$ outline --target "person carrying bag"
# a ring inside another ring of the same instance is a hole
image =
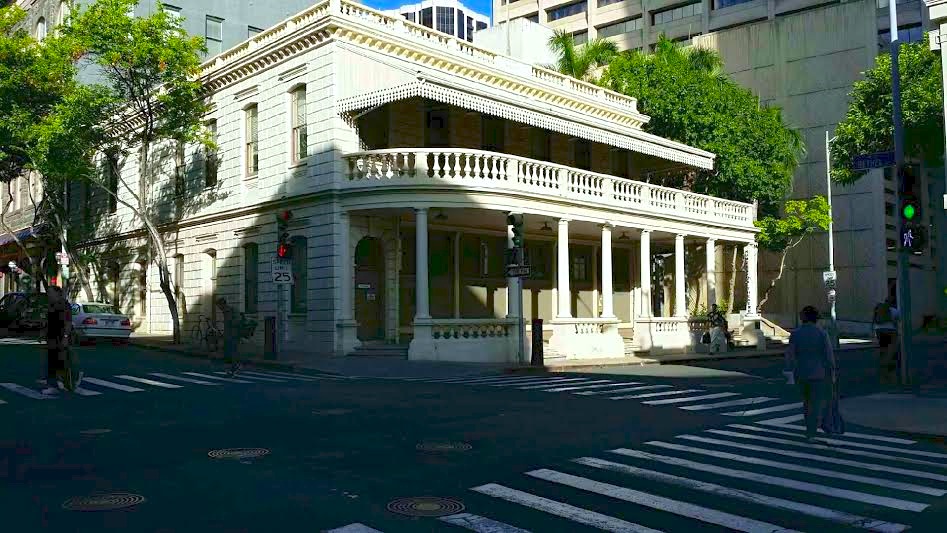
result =
[[[785,368],[798,388],[803,399],[807,440],[814,440],[818,428],[828,426],[833,434],[841,425],[841,417],[838,413],[837,394],[837,367],[831,341],[827,333],[816,325],[820,314],[813,306],[806,306],[800,313],[802,325],[791,334],[785,357]]]

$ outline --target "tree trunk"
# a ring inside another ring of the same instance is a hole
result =
[[[776,277],[772,279],[769,285],[764,292],[757,306],[757,312],[760,312],[767,301],[770,293],[778,281],[780,280],[784,273],[786,259],[790,250],[796,246],[801,242],[802,238],[800,238],[793,242],[782,251],[779,269]]]
[[[729,280],[727,303],[727,313],[729,314],[733,313],[735,293],[737,256],[738,250],[737,245],[733,245],[733,251],[731,263],[731,274]]]

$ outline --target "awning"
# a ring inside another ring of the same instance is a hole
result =
[[[15,242],[14,235],[21,241],[25,240],[35,235],[34,228],[27,228],[14,232],[13,234],[7,233],[0,236],[0,247],[7,245],[7,244]]]
[[[339,113],[368,109],[391,102],[416,97],[420,97],[495,116],[568,135],[704,169],[713,169],[714,154],[638,130],[623,127],[621,132],[611,131],[558,116],[537,111],[521,105],[516,105],[442,85],[437,80],[424,79],[343,99],[337,103]]]

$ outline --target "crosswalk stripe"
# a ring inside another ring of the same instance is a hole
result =
[[[522,376],[518,377],[504,376],[495,376],[481,377],[473,377],[451,378],[436,380],[432,380],[432,382],[445,383],[456,383],[467,384],[501,382],[514,382],[527,381],[541,379],[548,379],[548,376]],[[563,377],[555,377],[554,379],[563,379]]]
[[[887,446],[856,442],[824,437],[819,437],[820,441],[832,444],[882,451],[890,451],[910,455],[928,457],[942,459],[947,459],[947,454]],[[792,436],[799,436],[793,433],[770,429],[738,424],[730,424],[728,427],[761,432]]]
[[[8,402],[1,400],[0,401],[0,405],[5,404]]]
[[[787,532],[792,530],[750,518],[736,515],[701,506],[660,496],[547,469],[541,469],[525,473],[529,476],[643,506],[675,514],[707,523],[722,526],[730,530],[759,533],[768,532]]]
[[[0,386],[8,390],[32,399],[42,400],[55,399],[55,396],[44,395],[40,392],[14,383],[0,383]]]
[[[884,533],[897,533],[907,529],[911,526],[883,521],[808,504],[765,495],[692,479],[590,457],[584,457],[572,460],[586,466],[621,473],[685,488],[736,499],[751,503],[800,513],[857,528]]]
[[[895,444],[914,445],[917,441],[908,439],[868,434],[846,431],[845,436],[852,438],[856,438],[866,440],[873,440]],[[806,430],[805,426],[789,424],[789,422],[802,420],[805,415],[799,414],[786,417],[754,422],[758,424],[788,429],[794,429],[802,431]],[[820,428],[818,431],[823,432]]]
[[[210,379],[233,383],[242,383],[244,384],[253,383],[252,381],[230,378],[223,378],[223,377],[206,374],[195,372],[183,372],[183,374]]]
[[[726,416],[754,416],[767,413],[798,409],[804,405],[799,401],[798,403],[785,404],[781,405],[757,409],[721,413]]]
[[[440,521],[480,533],[530,533],[529,531],[484,517],[468,513],[460,513],[439,518]]]
[[[346,376],[324,374],[313,374],[315,375],[291,373],[273,370],[262,371],[250,372],[251,373],[270,375],[274,377],[285,377],[303,379],[301,378],[316,379],[336,380],[343,381],[353,378]]]
[[[531,385],[527,386],[517,387],[518,389],[523,390],[546,389],[551,386],[558,386],[558,383],[553,385],[548,384],[535,385]],[[600,383],[612,383],[612,380],[603,379],[601,380],[592,380],[581,382],[576,386],[583,385],[590,385]]]
[[[249,375],[245,372],[239,372],[239,375],[245,379],[255,381],[273,382],[280,383],[285,383],[286,381],[282,379],[267,378],[263,377],[258,377]],[[229,373],[224,371],[216,371],[213,373],[220,375],[229,375]]]
[[[669,391],[661,392],[657,392],[611,397],[608,399],[615,400],[636,399],[641,398],[645,398],[667,396],[673,396],[697,392],[704,392],[699,389],[686,389],[684,390]]]
[[[575,522],[615,533],[662,533],[661,531],[592,511],[535,495],[493,483],[491,483],[470,489],[477,492],[498,498],[571,520]]]
[[[639,386],[626,388],[601,391],[589,391],[574,393],[578,395],[593,395],[608,394],[629,392],[643,390],[649,390],[665,388],[671,388],[671,385],[647,385],[645,386]]]
[[[180,377],[162,373],[153,372],[148,374],[165,379],[184,382],[189,383],[205,385],[213,386],[217,386],[218,384],[202,380]]]
[[[613,383],[593,385],[581,385],[549,389],[544,390],[547,392],[559,392],[576,390],[608,388],[613,387],[618,387],[627,385],[632,384],[636,384],[633,382],[616,382],[618,383]]]
[[[542,379],[537,379],[536,381],[527,383],[527,382],[492,384],[489,386],[496,387],[518,387],[524,385],[528,385],[549,384],[550,386],[568,382],[584,382],[590,380],[587,378],[544,378]]]
[[[372,528],[360,523],[354,523],[348,525],[326,531],[326,533],[383,533],[380,531]]]
[[[73,392],[81,396],[95,396],[100,395],[103,393],[82,388],[83,387],[76,387]],[[60,381],[57,383],[60,390],[65,390],[65,385]]]
[[[83,381],[104,387],[119,390],[125,392],[142,392],[145,390],[138,388],[116,383],[91,377],[85,377]]]
[[[474,386],[511,386],[533,384],[543,383],[556,384],[570,378],[564,377],[558,377],[550,378],[548,377],[540,378],[533,377],[525,379],[511,379],[507,378],[472,382],[463,381],[449,383],[456,384]]]
[[[692,435],[678,435],[676,438],[740,449],[767,453],[840,465],[882,472],[887,472],[907,476],[929,479],[943,482],[947,482],[947,476],[922,471],[892,467],[878,464],[848,460],[836,457],[825,456],[776,448],[771,448],[749,444]]]
[[[893,460],[906,463],[937,467],[942,468],[947,468],[945,464],[936,462],[878,453],[855,449],[851,449],[779,438],[721,430],[707,430],[707,432],[722,435],[746,439],[756,440],[805,448],[828,451],[835,453],[888,460]]]
[[[318,378],[296,376],[287,376],[275,375],[267,373],[251,371],[241,371],[240,375],[246,375],[248,378],[257,376],[263,378],[275,378],[278,380],[286,380],[308,382],[317,382],[322,381]]]
[[[777,400],[775,398],[763,397],[755,397],[709,404],[704,404],[684,406],[680,407],[680,409],[689,410],[703,410],[742,405],[749,405],[768,402]]]
[[[655,461],[708,473],[792,489],[804,492],[808,492],[902,510],[920,512],[930,506],[927,504],[865,493],[774,476],[743,470],[724,468],[709,464],[673,457],[654,454],[637,450],[621,448],[609,451],[620,455]]]
[[[947,490],[938,489],[909,483],[905,483],[872,477],[852,474],[836,471],[810,467],[737,454],[658,441],[650,441],[646,443],[657,447],[733,461],[785,470],[802,472],[835,479],[841,479],[893,489],[940,497],[947,494]]]
[[[699,400],[723,398],[726,397],[738,396],[739,394],[731,392],[726,392],[722,393],[718,393],[680,398],[674,398],[659,400],[644,401],[643,404],[652,405],[663,405],[690,402]]]
[[[170,384],[149,379],[126,375],[116,375],[115,377],[122,379],[133,381],[149,385],[165,388],[173,389],[182,388],[182,386],[178,385]]]

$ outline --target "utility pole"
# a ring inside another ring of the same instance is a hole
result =
[[[828,230],[828,249],[829,271],[832,277],[831,283],[826,279],[826,285],[828,289],[828,299],[830,303],[830,319],[831,317],[830,333],[834,346],[839,348],[839,336],[837,324],[836,304],[837,296],[837,277],[835,273],[834,262],[834,233],[833,231],[834,219],[832,207],[831,164],[831,150],[830,145],[836,138],[829,138],[829,132],[825,131],[825,138],[826,179],[828,208],[830,216]]]
[[[900,42],[898,35],[897,2],[890,0],[889,5],[889,24],[891,59],[893,111],[893,121],[896,181],[898,181],[896,205],[901,206],[905,195],[903,189],[904,145],[899,66],[899,56]],[[898,271],[897,282],[897,307],[900,312],[899,331],[900,363],[900,374],[902,386],[908,383],[910,355],[912,347],[912,330],[910,280],[910,260],[909,251],[902,241],[898,245],[897,266]],[[901,232],[905,223],[902,218]]]

